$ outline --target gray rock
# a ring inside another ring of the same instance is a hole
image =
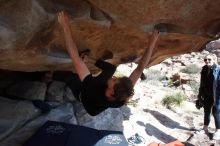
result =
[[[64,91],[64,101],[71,102],[76,101],[76,99],[71,90],[68,86],[65,86]]]
[[[32,103],[28,101],[23,101],[11,100],[6,98],[0,97],[0,141],[5,138],[9,135],[14,133],[17,129],[21,128],[27,122],[34,119],[35,118],[40,115],[41,112],[35,107],[34,107]]]
[[[44,100],[45,98],[46,88],[47,90],[46,84],[41,82],[33,81],[23,81],[14,84],[8,87],[7,91],[6,89],[6,94],[11,97],[18,98],[26,99],[31,100]]]
[[[51,101],[56,101],[63,102],[63,99],[65,87],[66,86],[65,83],[58,81],[53,81],[49,86],[47,92],[46,100]]]
[[[86,111],[81,103],[77,102],[74,105],[74,106],[76,113],[76,117],[79,124],[80,125],[81,125],[92,128],[103,130],[110,130],[119,131],[123,131],[123,124],[122,126],[123,119],[123,115],[122,111],[118,108],[110,108],[108,109],[96,116],[90,116]]]
[[[41,115],[25,124],[23,127],[14,132],[3,141],[0,142],[0,145],[3,146],[22,146],[25,141],[32,135],[48,120],[53,121],[63,122],[73,124],[77,124],[76,118],[75,118],[73,109],[72,104],[68,103],[64,104],[63,104],[54,109],[52,109],[49,113]]]

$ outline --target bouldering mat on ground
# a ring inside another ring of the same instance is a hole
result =
[[[52,121],[48,121],[23,145],[26,146],[76,146],[128,146],[128,144],[122,132],[118,131],[114,131],[100,130],[95,129],[82,126]]]

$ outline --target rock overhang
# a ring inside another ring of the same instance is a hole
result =
[[[90,48],[91,52],[89,56],[96,59],[101,58],[105,58],[114,64],[118,64],[136,61],[142,54],[144,50],[148,46],[149,42],[148,38],[150,33],[155,28],[159,28],[162,32],[150,62],[149,66],[159,63],[168,57],[175,55],[202,50],[207,43],[217,38],[220,31],[220,17],[219,0],[207,1],[209,0],[201,1],[197,0],[193,1],[177,1],[173,0],[165,1],[148,1],[142,0],[134,1],[112,0],[108,1],[94,0],[24,0],[17,1],[9,0],[1,0],[0,13],[0,68],[10,70],[31,72],[36,71],[61,70],[70,70],[74,69],[70,59],[66,51],[62,30],[57,21],[56,13],[60,10],[67,10],[71,19],[71,28],[73,37],[80,52],[86,48]],[[88,63],[89,68],[94,71],[96,70],[92,64]]]

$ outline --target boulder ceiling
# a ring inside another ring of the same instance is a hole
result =
[[[220,0],[192,0],[194,1],[176,0],[20,0],[16,1],[12,0],[0,0],[0,68],[9,70],[24,71],[71,70],[73,67],[65,48],[63,33],[57,21],[56,13],[60,10],[67,10],[71,18],[71,28],[74,39],[80,52],[86,48],[90,48],[91,52],[89,56],[92,58],[105,58],[116,64],[125,63],[135,61],[141,56],[144,50],[149,44],[148,38],[150,33],[155,27],[162,31],[160,38],[154,51],[149,66],[159,63],[168,57],[189,52],[197,51],[201,51],[208,42],[217,38],[220,31]],[[88,61],[89,68],[95,71],[94,66]]]

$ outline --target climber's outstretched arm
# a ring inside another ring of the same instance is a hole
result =
[[[58,13],[58,21],[62,27],[64,32],[65,41],[68,52],[71,58],[77,73],[78,74],[81,81],[83,81],[86,76],[90,74],[90,72],[88,68],[79,55],[77,47],[72,37],[72,35],[70,27],[70,22],[69,18],[65,12],[63,11],[62,11]]]
[[[144,69],[148,64],[151,58],[153,50],[155,47],[155,45],[157,41],[159,36],[159,32],[158,30],[154,30],[154,31],[151,36],[150,39],[150,43],[148,49],[147,47],[141,59],[138,64],[138,65],[134,71],[133,71],[129,77],[131,80],[134,86],[135,84],[141,75]]]

